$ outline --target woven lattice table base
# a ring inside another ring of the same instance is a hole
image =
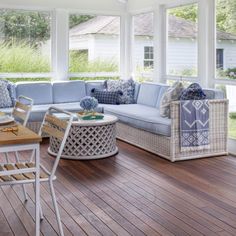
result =
[[[82,160],[91,159],[96,159],[108,157],[113,155],[117,153],[118,151],[116,144],[116,120],[115,120],[109,124],[105,123],[103,126],[102,124],[89,126],[81,126],[76,123],[72,125],[68,138],[63,151],[62,158],[71,159],[78,159]],[[48,152],[52,155],[57,155],[60,145],[60,141],[55,138],[50,138],[50,146]]]

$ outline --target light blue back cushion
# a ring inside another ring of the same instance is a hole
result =
[[[23,95],[33,99],[35,105],[44,104],[51,104],[53,103],[52,94],[52,86],[50,82],[21,82],[16,84],[16,96],[18,97],[21,95]]]
[[[225,97],[225,95],[223,91],[218,89],[203,89],[204,93],[206,94],[206,98],[209,99],[224,99]]]
[[[158,96],[157,102],[155,107],[159,109],[160,108],[161,100],[164,94],[167,90],[169,87],[169,86],[164,84],[160,84],[161,88]]]
[[[161,86],[157,84],[148,83],[144,83],[142,84],[141,84],[137,101],[138,104],[146,105],[148,106],[155,107],[157,102],[158,98],[161,88]]]
[[[86,84],[86,94],[87,96],[91,96],[91,90],[95,88],[95,89],[99,90],[103,90],[104,88],[104,81],[87,81]]]
[[[139,95],[140,85],[141,87],[140,83],[136,82],[135,83],[135,92],[134,97],[135,103],[137,103],[138,95]]]
[[[54,82],[53,85],[53,102],[56,103],[78,102],[84,97],[86,96],[85,82],[83,81],[67,81],[63,82]]]

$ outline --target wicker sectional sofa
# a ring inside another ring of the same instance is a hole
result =
[[[210,149],[196,152],[180,152],[179,102],[173,102],[171,105],[171,119],[164,118],[160,117],[159,112],[160,102],[163,95],[168,88],[165,84],[149,83],[137,84],[135,90],[135,104],[123,105],[114,105],[102,104],[98,107],[98,111],[117,116],[119,119],[117,126],[117,138],[120,139],[163,157],[173,162],[183,160],[214,156],[227,154],[228,106],[228,101],[224,98],[224,94],[218,90],[206,89],[205,92],[210,100]],[[34,130],[37,131],[42,121],[44,115],[49,106],[53,106],[73,112],[81,111],[80,102],[81,98],[90,94],[93,88],[103,89],[103,82],[99,81],[83,82],[85,81],[69,81],[67,82],[56,82],[16,83],[16,96],[23,95],[30,97],[34,100],[34,104],[29,122],[29,127]],[[9,113],[12,108],[0,109],[0,110]]]

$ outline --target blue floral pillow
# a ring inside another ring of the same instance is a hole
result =
[[[0,82],[4,82],[7,86],[7,87],[9,94],[10,97],[12,102],[12,106],[14,106],[16,101],[16,95],[15,88],[15,84],[10,82],[6,80],[0,80]]]
[[[135,102],[134,96],[135,94],[135,83],[133,79],[132,78],[128,80],[109,80],[105,81],[104,85],[107,90],[107,91],[112,92],[118,91],[122,91],[123,95],[119,97],[121,98],[120,99],[119,103],[122,104],[134,104]]]
[[[190,85],[187,89],[183,90],[183,91],[181,95],[180,100],[201,100],[206,99],[206,95],[203,91],[200,85],[196,83],[194,83]]]
[[[0,81],[0,108],[3,108],[12,107],[13,104],[12,103],[11,96],[10,98],[9,92],[7,87],[7,83],[6,83],[2,81]]]

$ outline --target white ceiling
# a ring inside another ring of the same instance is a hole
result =
[[[117,11],[121,11],[123,12],[126,7],[126,3],[125,5],[126,0],[1,0],[0,3],[0,7],[27,7],[32,8],[32,7],[55,8],[74,9],[93,11],[110,11],[112,12]],[[161,4],[176,1],[182,1],[180,0],[128,0],[127,6],[129,10],[138,10],[148,8],[154,5],[154,4],[161,3]]]

